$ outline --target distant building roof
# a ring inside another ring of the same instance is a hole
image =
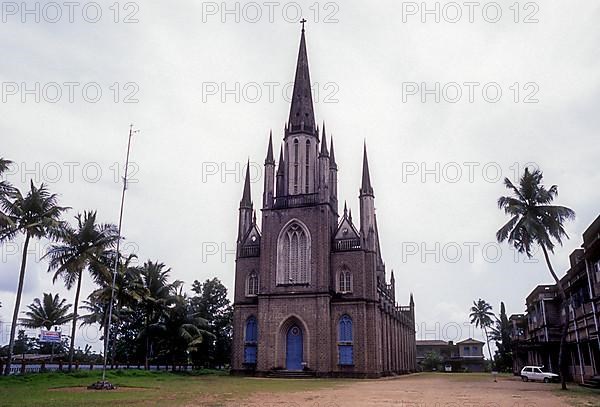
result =
[[[587,248],[591,246],[593,242],[594,242],[600,238],[600,214],[584,232],[583,235],[584,244],[582,245]]]
[[[417,346],[447,346],[448,344],[448,342],[440,340],[417,340],[416,343]]]
[[[538,301],[542,298],[546,300],[550,300],[557,299],[557,288],[555,284],[549,285],[539,285],[534,288],[531,293],[527,296],[526,301],[527,304],[531,304]]]
[[[458,342],[457,341],[457,345],[460,344],[482,344],[486,343],[472,338],[468,338],[468,339]]]

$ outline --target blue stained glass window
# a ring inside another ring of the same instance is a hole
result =
[[[345,315],[340,318],[338,330],[338,339],[339,361],[339,365],[353,365],[353,343],[352,320],[348,315]]]
[[[257,322],[256,318],[252,316],[247,319],[246,323],[245,336],[244,359],[244,363],[251,364],[256,364],[257,356],[257,347],[258,331]]]

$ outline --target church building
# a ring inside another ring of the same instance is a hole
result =
[[[303,27],[301,36],[289,118],[285,127],[277,163],[274,158],[272,134],[269,138],[264,169],[260,228],[252,200],[248,165],[239,211],[234,298],[234,331],[232,355],[232,374],[371,377],[412,372],[416,370],[416,355],[414,302],[411,294],[409,305],[401,306],[396,304],[394,272],[388,278],[380,247],[373,189],[365,144],[362,161],[362,179],[359,191],[360,216],[356,225],[344,202],[341,212],[337,189],[338,170],[332,138],[328,143],[324,124],[320,129],[316,124],[311,91],[305,32]]]

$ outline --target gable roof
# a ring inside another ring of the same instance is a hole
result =
[[[468,339],[458,342],[457,341],[457,345],[464,344],[484,344],[486,343],[472,338],[468,338]]]
[[[257,226],[255,222],[250,229],[248,231],[242,242],[242,246],[252,246],[259,245],[260,243],[261,235],[260,231]]]

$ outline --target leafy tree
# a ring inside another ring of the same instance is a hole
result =
[[[496,318],[495,327],[491,327],[490,334],[491,339],[495,341],[497,349],[496,354],[495,361],[497,369],[503,371],[511,371],[513,363],[512,352],[511,326],[507,316],[504,303],[501,301],[500,314],[499,318]]]
[[[37,341],[33,338],[27,336],[25,330],[19,330],[14,346],[14,354],[19,354],[24,356],[25,354],[34,353],[37,349]]]
[[[487,330],[492,324],[492,317],[494,317],[494,313],[492,311],[492,306],[488,303],[480,298],[477,302],[473,300],[473,305],[471,308],[471,312],[469,316],[471,319],[471,324],[475,324],[476,327],[480,327],[484,332],[491,362],[493,360],[489,343],[489,338]]]
[[[422,362],[422,366],[424,370],[429,371],[438,370],[440,365],[443,363],[443,359],[439,353],[435,352],[427,352],[425,355],[424,359]]]
[[[27,251],[31,239],[56,238],[63,224],[60,217],[69,208],[58,206],[57,195],[51,194],[43,183],[38,189],[31,181],[29,192],[24,197],[18,189],[13,189],[9,193],[0,195],[0,207],[3,214],[0,218],[0,244],[14,239],[21,234],[25,237],[22,253],[21,265],[13,314],[5,374],[9,375],[12,358],[18,315],[20,307],[27,261]]]
[[[197,350],[198,346],[202,343],[205,336],[212,336],[212,334],[204,329],[207,325],[207,321],[199,316],[199,313],[192,311],[186,296],[178,293],[172,297],[170,305],[164,309],[158,321],[150,325],[149,329],[152,334],[157,337],[160,348],[159,354],[169,360],[173,365],[177,362],[189,363],[189,353]]]
[[[95,322],[100,322],[106,336],[108,326],[106,322],[108,315],[108,309],[112,297],[113,305],[110,347],[112,364],[116,356],[117,339],[120,334],[128,334],[129,341],[122,341],[128,349],[134,346],[137,333],[131,334],[128,329],[123,329],[132,319],[133,315],[139,315],[138,306],[147,292],[144,287],[139,268],[133,266],[131,262],[138,257],[132,254],[124,258],[120,257],[117,273],[114,277],[114,293],[112,288],[113,278],[113,270],[103,267],[93,273],[96,277],[96,282],[100,287],[91,293],[87,299],[94,302],[101,313],[96,316],[85,316]],[[101,256],[101,264],[113,264],[116,253],[111,252]]]
[[[19,319],[20,324],[28,328],[44,328],[49,331],[53,327],[62,325],[68,322],[73,318],[73,314],[68,312],[72,304],[66,304],[66,299],[60,299],[59,294],[43,293],[43,302],[39,298],[35,298],[32,304],[28,305],[29,311],[25,312],[27,317]],[[50,362],[53,362],[55,345],[53,342],[51,345],[51,357]]]
[[[558,187],[554,185],[547,189],[542,183],[543,179],[542,171],[537,170],[530,171],[526,168],[516,187],[507,177],[504,181],[505,187],[511,192],[511,196],[503,196],[498,199],[498,207],[512,218],[496,232],[498,242],[508,241],[520,253],[524,253],[530,259],[533,255],[534,247],[539,246],[542,250],[549,271],[557,286],[565,313],[559,351],[559,362],[561,374],[561,388],[566,391],[566,377],[568,373],[566,363],[566,353],[565,344],[568,332],[569,320],[569,306],[563,285],[553,269],[548,253],[554,253],[555,241],[562,246],[562,238],[569,238],[564,228],[564,223],[575,218],[575,212],[569,208],[562,206],[550,205],[558,195]]]
[[[72,369],[75,336],[78,319],[78,308],[83,270],[89,270],[95,279],[101,279],[102,274],[108,273],[109,265],[104,262],[107,253],[115,244],[118,238],[118,232],[116,226],[109,224],[96,224],[96,211],[87,211],[76,216],[77,229],[65,224],[61,229],[60,236],[60,242],[51,246],[45,256],[49,258],[48,272],[54,272],[53,282],[60,278],[64,280],[65,286],[69,289],[76,287],[74,306],[74,312],[71,333],[68,370]]]
[[[201,344],[197,352],[193,354],[194,363],[205,366],[221,366],[229,363],[231,351],[233,309],[227,297],[227,289],[218,278],[213,278],[201,283],[197,280],[193,282],[192,290],[196,295],[190,298],[190,302],[193,309],[203,318],[207,320],[208,324],[207,330],[214,335],[214,340],[210,337]]]

